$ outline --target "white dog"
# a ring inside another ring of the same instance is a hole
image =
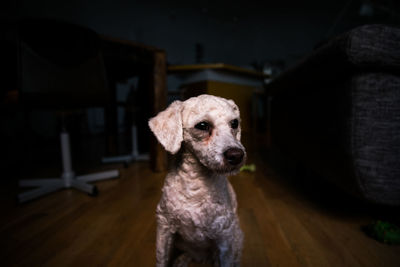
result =
[[[156,253],[157,266],[186,266],[192,261],[204,263],[211,263],[215,266],[239,266],[243,239],[243,234],[240,228],[237,213],[237,207],[236,196],[231,185],[227,179],[227,175],[235,174],[243,164],[246,156],[245,150],[240,141],[241,132],[239,110],[233,101],[209,95],[202,95],[183,101],[175,101],[165,110],[149,121],[149,126],[159,141],[168,152],[178,155],[176,165],[166,177],[163,189],[163,193],[156,212],[158,226],[157,230]]]

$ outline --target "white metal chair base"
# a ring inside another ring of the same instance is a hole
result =
[[[142,155],[137,155],[132,154],[128,155],[124,155],[112,157],[105,157],[102,159],[102,163],[120,163],[122,162],[128,164],[134,161],[144,161],[149,160],[149,155],[146,154]]]
[[[98,191],[96,186],[89,184],[91,182],[119,177],[119,170],[110,170],[86,175],[76,176],[72,169],[70,151],[69,136],[67,132],[62,132],[60,136],[61,142],[62,161],[64,170],[60,178],[44,179],[31,179],[19,181],[19,186],[24,187],[38,187],[35,189],[18,194],[18,201],[22,203],[59,190],[65,188],[74,188],[94,196],[98,195]]]
[[[132,125],[132,150],[131,154],[110,157],[106,157],[102,158],[102,163],[120,163],[122,162],[126,164],[126,165],[134,161],[145,161],[149,160],[149,156],[148,154],[144,154],[140,155],[138,152],[137,145],[137,129],[135,125]]]

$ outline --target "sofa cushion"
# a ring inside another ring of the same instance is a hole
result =
[[[342,37],[346,39],[344,52],[346,53],[349,62],[354,65],[360,67],[386,68],[391,69],[400,67],[400,29],[383,25],[365,25],[349,32]]]
[[[400,205],[400,89],[400,77],[389,73],[375,72],[377,73],[367,73],[355,75],[352,80],[351,91],[351,146],[352,162],[359,187],[365,198],[373,202],[397,205]]]

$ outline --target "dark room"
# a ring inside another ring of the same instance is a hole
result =
[[[400,2],[396,0],[217,1],[69,0],[4,0],[0,5],[0,215],[0,266],[245,266],[369,266],[400,267]]]

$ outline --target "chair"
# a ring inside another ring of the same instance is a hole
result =
[[[126,101],[118,104],[123,107],[125,112],[125,124],[129,124],[130,130],[131,146],[131,150],[129,154],[115,156],[105,157],[102,158],[102,163],[123,163],[126,168],[130,163],[140,161],[148,161],[150,158],[148,153],[143,154],[139,153],[138,144],[138,135],[137,122],[140,116],[142,116],[143,110],[143,104],[139,102],[141,98],[137,91],[132,86],[130,90]]]
[[[63,22],[45,19],[28,19],[20,22],[18,26],[18,65],[18,78],[21,101],[24,105],[33,108],[60,110],[72,110],[98,106],[102,107],[107,103],[108,95],[106,75],[100,48],[100,40],[96,33],[88,29],[75,25]],[[89,183],[90,182],[119,177],[119,170],[112,170],[80,176],[76,176],[72,168],[72,163],[70,149],[69,135],[64,124],[60,136],[63,172],[60,177],[51,179],[31,179],[18,181],[21,187],[38,187],[35,189],[18,194],[18,200],[22,203],[63,188],[75,188],[91,195],[97,195],[98,189]]]

